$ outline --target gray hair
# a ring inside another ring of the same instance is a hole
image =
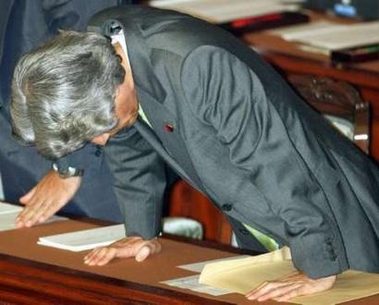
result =
[[[96,33],[86,32],[63,31],[46,44],[22,56],[16,66],[12,83],[11,105],[10,109],[12,120],[13,133],[18,140],[25,145],[35,145],[41,155],[54,160],[80,148],[93,138],[113,128],[118,123],[114,113],[114,100],[117,87],[124,81],[125,72],[121,65],[120,57],[116,55],[115,51],[109,39]]]

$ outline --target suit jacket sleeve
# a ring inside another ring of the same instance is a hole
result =
[[[109,142],[105,147],[105,154],[110,169],[113,174],[115,182],[114,186],[114,190],[123,215],[127,236],[137,235],[147,239],[155,237],[160,233],[162,208],[166,180],[165,165],[163,161],[144,138],[132,127],[130,127],[118,133],[115,137],[111,138]]]
[[[339,262],[335,256],[327,257],[325,247],[335,242],[336,229],[331,218],[319,209],[318,202],[325,200],[318,185],[288,136],[285,124],[268,97],[261,81],[249,66],[225,50],[211,46],[202,46],[187,57],[181,74],[186,100],[197,119],[202,123],[213,128],[216,139],[212,148],[215,152],[219,143],[219,151],[226,147],[227,153],[222,165],[230,178],[220,179],[223,174],[208,167],[208,172],[202,177],[207,184],[207,188],[217,200],[223,202],[231,200],[233,207],[229,215],[241,220],[274,237],[280,237],[282,242],[290,246],[294,263],[298,269],[305,271],[310,277],[320,277],[341,272],[347,266],[342,254]],[[208,164],[217,162],[217,160],[209,160]],[[343,252],[341,244],[336,245]]]

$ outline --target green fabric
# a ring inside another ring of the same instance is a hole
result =
[[[145,122],[152,128],[151,124],[150,123],[147,118],[146,114],[145,114],[143,109],[139,103],[139,106],[138,113],[143,120]]]
[[[273,239],[264,234],[257,230],[245,224],[244,225],[249,232],[253,235],[268,251],[273,251],[279,249],[279,247],[276,241]]]

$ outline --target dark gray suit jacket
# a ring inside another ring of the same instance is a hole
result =
[[[117,181],[116,189],[120,202],[125,198],[126,224],[128,233],[137,232],[148,239],[158,233],[159,225],[159,207],[155,206],[153,197],[158,198],[164,185],[163,160],[187,181],[211,198],[215,205],[236,222],[248,224],[268,234],[281,244],[290,246],[295,266],[314,278],[338,273],[349,268],[379,272],[379,201],[378,170],[375,164],[349,141],[342,136],[296,95],[282,78],[250,48],[228,33],[204,22],[182,14],[141,7],[127,7],[106,10],[96,15],[88,27],[110,36],[119,24],[124,31],[139,101],[154,130],[140,121],[111,140],[106,152]],[[130,203],[127,197],[137,192],[145,193],[146,201]],[[248,242],[247,236],[236,230],[237,237]]]

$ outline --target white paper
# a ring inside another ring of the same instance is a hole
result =
[[[105,246],[125,237],[125,230],[123,224],[115,225],[97,228],[66,233],[48,236],[40,237],[37,243],[41,245],[48,246],[71,251],[77,252],[91,249],[102,246]]]
[[[215,287],[201,283],[199,283],[199,275],[200,274],[186,277],[177,278],[170,280],[160,282],[162,283],[171,286],[185,289],[189,289],[194,291],[211,295],[218,296],[231,293],[229,290]],[[248,255],[239,255],[231,257],[211,260],[195,263],[176,266],[179,268],[187,270],[198,273],[201,273],[205,265],[216,262],[239,259],[244,258],[251,257]]]
[[[251,257],[248,255],[237,255],[239,256],[234,256],[227,258],[218,259],[205,261],[201,262],[183,265],[178,266],[176,267],[194,272],[196,272],[201,273],[205,265],[212,263],[223,261],[239,259]]]
[[[4,200],[5,196],[4,195],[3,185],[1,175],[1,171],[0,173],[0,200]]]
[[[187,289],[198,292],[203,293],[209,294],[214,296],[218,296],[231,293],[229,290],[224,289],[220,288],[216,288],[208,285],[202,284],[199,283],[199,275],[194,275],[192,276],[177,278],[172,280],[162,281],[161,283],[171,286],[180,288],[185,289]]]
[[[250,17],[261,16],[267,14],[289,11],[298,10],[300,5],[296,4],[283,4],[283,2],[279,0],[236,0],[232,1],[228,0],[183,0],[161,1],[154,0],[156,1],[149,1],[149,5],[160,8],[167,9],[171,9],[192,15],[206,20],[210,22],[219,23],[223,23],[238,19]]]
[[[16,229],[15,221],[17,216],[19,212],[13,212],[9,213],[1,213],[0,216],[0,231],[4,231],[14,229]]]
[[[15,205],[3,202],[0,202],[0,215],[7,214],[11,213],[20,212],[23,208],[20,206]]]
[[[288,41],[292,41],[299,38],[302,38],[315,33],[320,33],[325,30],[330,32],[330,29],[345,27],[345,26],[338,23],[327,20],[320,20],[307,23],[287,26],[282,27],[275,29],[269,31],[270,34],[278,35],[282,37],[283,39]]]
[[[8,203],[0,202],[0,231],[4,231],[9,230],[16,229],[16,218],[23,208],[22,206],[13,205]],[[43,223],[47,223],[60,220],[65,220],[68,218],[54,215]]]
[[[293,29],[284,29],[282,33],[282,38],[286,40],[299,42],[313,47],[322,48],[329,50],[335,50],[375,44],[379,43],[379,21],[371,21],[373,22],[368,22],[353,24],[344,24],[344,25],[332,23],[317,23],[313,26],[307,25],[291,28]]]

